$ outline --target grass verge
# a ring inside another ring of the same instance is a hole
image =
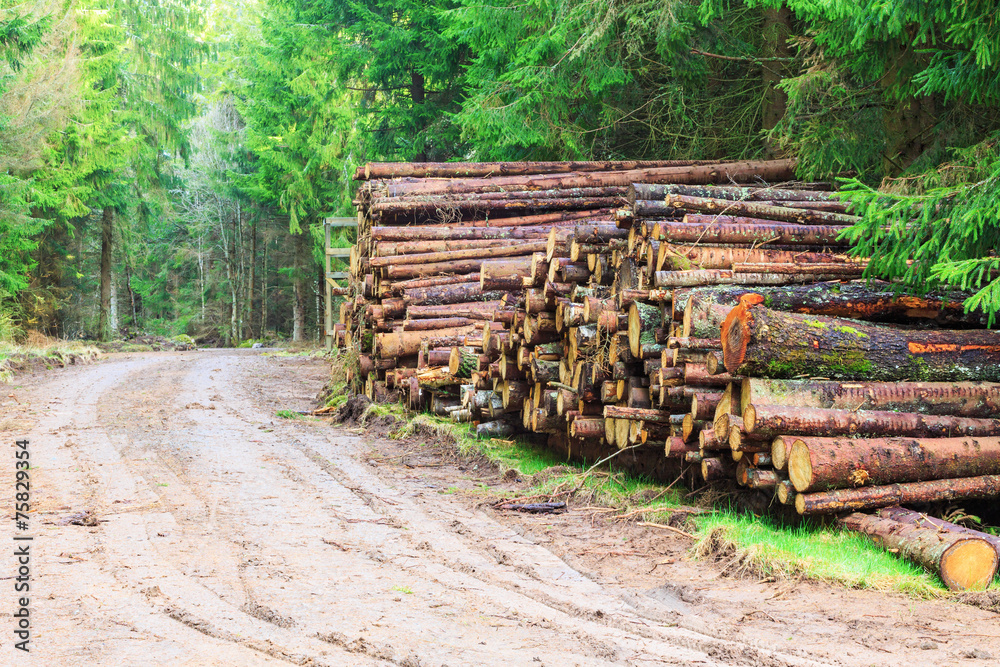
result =
[[[19,370],[31,367],[40,367],[44,368],[63,367],[79,360],[90,361],[100,356],[100,350],[92,345],[80,342],[52,339],[32,333],[24,343],[16,343],[0,341],[0,382],[7,383],[12,381],[15,373]]]

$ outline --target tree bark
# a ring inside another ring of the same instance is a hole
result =
[[[845,382],[810,380],[780,380],[761,378],[746,378],[741,383],[741,407],[743,412],[751,405],[777,405],[848,410],[887,410],[935,415],[952,415],[966,417],[990,418],[1000,413],[1000,384],[967,382],[954,383],[948,382],[931,383],[915,382]]]
[[[859,220],[856,216],[840,213],[817,210],[775,206],[761,202],[739,201],[678,195],[668,195],[664,200],[668,206],[690,212],[718,213],[724,215],[746,217],[803,224],[836,225],[851,225]]]
[[[899,507],[890,507],[879,510],[876,514],[881,518],[889,519],[901,523],[935,529],[975,537],[989,543],[1000,556],[1000,537],[972,529],[905,508]]]
[[[820,225],[802,225],[748,218],[687,214],[682,222],[668,221],[657,223],[650,238],[675,243],[708,243],[755,244],[814,245],[847,246],[848,242],[837,238],[848,226]]]
[[[112,334],[110,322],[111,288],[112,273],[111,269],[114,237],[113,232],[114,210],[110,207],[105,207],[102,212],[102,228],[100,283],[100,303],[98,325],[98,340],[107,341],[111,340]]]
[[[998,555],[990,544],[981,539],[957,533],[942,532],[937,529],[907,524],[885,518],[858,513],[854,513],[840,520],[845,528],[866,534],[887,549],[893,550],[938,574],[951,591],[982,590],[992,581],[997,569]]]
[[[965,380],[1000,381],[1000,332],[978,330],[914,330],[872,325],[846,319],[778,312],[757,306],[764,298],[752,294],[743,297],[722,326],[723,358],[728,371],[735,375],[787,378],[799,375],[819,375],[836,379],[961,381]]]
[[[576,187],[628,186],[634,183],[675,183],[694,184],[763,181],[776,182],[793,179],[794,160],[719,163],[695,166],[681,166],[618,171],[512,176],[476,179],[429,179],[412,182],[396,182],[386,185],[386,195],[393,196],[500,191],[512,189],[541,190]]]
[[[733,201],[762,201],[781,200],[801,202],[839,202],[831,192],[812,190],[780,189],[767,186],[758,187],[750,186],[737,187],[731,186],[663,184],[633,183],[629,189],[628,196],[630,204],[638,200],[664,200],[671,195],[680,195],[703,198],[722,199]]]
[[[398,178],[488,178],[504,176],[603,171],[625,171],[648,168],[681,167],[712,163],[711,161],[681,160],[667,161],[574,161],[552,162],[406,162],[368,163],[355,175],[355,180],[364,180]]]
[[[854,510],[870,509],[905,504],[939,502],[971,498],[992,498],[1000,495],[1000,476],[995,475],[939,480],[837,490],[797,495],[795,501],[796,510],[800,514],[828,514]]]
[[[372,257],[368,264],[373,268],[389,267],[392,276],[391,267],[416,264],[430,264],[446,262],[456,262],[460,260],[479,259],[509,256],[528,255],[538,252],[544,252],[546,243],[543,239],[534,242],[513,244],[507,243],[504,247],[474,248],[459,250],[451,250],[384,257]]]
[[[1000,473],[1000,437],[956,438],[883,438],[855,439],[843,437],[824,437],[804,436],[794,441],[787,462],[789,476],[799,493],[841,488],[993,475]]]
[[[910,412],[882,411],[860,411],[761,404],[749,404],[742,413],[747,432],[766,437],[772,437],[783,434],[796,435],[829,436],[852,435],[926,437],[991,436],[1000,435],[1000,419],[978,419],[948,415],[928,415]]]
[[[556,222],[534,224],[526,226],[499,226],[495,224],[488,226],[477,226],[470,222],[465,222],[460,225],[446,226],[442,225],[400,226],[372,226],[371,235],[373,240],[389,242],[443,240],[545,239]],[[567,227],[575,222],[570,219],[560,224]]]
[[[813,264],[825,266],[837,264],[836,270],[841,269],[839,265],[856,270],[860,264],[845,255],[838,254],[749,247],[731,247],[676,245],[665,242],[661,244],[656,264],[656,271],[676,271],[698,269],[735,270],[733,265],[752,264],[786,264],[796,269]],[[760,269],[766,273],[768,269]]]
[[[692,269],[675,271],[657,271],[654,275],[654,283],[657,288],[665,289],[669,288],[692,287],[711,285],[759,285],[763,286],[772,285],[788,285],[817,282],[828,280],[837,280],[841,276],[820,274],[806,275],[779,275],[758,272],[748,273],[741,273],[730,270],[702,269]]]

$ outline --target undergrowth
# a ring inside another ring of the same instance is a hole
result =
[[[25,363],[41,363],[47,366],[65,366],[74,358],[94,359],[100,356],[100,350],[92,345],[77,341],[68,341],[50,338],[36,332],[29,332],[27,336],[18,342],[7,340],[0,340],[0,383],[10,383],[18,366]]]

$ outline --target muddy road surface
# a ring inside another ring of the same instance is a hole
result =
[[[309,409],[327,370],[321,362],[251,350],[112,355],[95,365],[39,373],[2,388],[0,431],[11,472],[15,439],[29,437],[33,465],[31,653],[25,657],[10,647],[14,594],[6,570],[0,614],[4,643],[0,664],[69,665],[451,665],[762,665],[891,664],[898,651],[850,639],[850,619],[830,615],[848,604],[888,620],[874,628],[900,646],[920,635],[998,630],[993,614],[948,603],[920,603],[897,596],[880,609],[871,607],[874,597],[816,603],[801,626],[777,624],[783,608],[802,616],[802,601],[775,600],[747,615],[748,600],[776,588],[720,581],[717,567],[685,559],[683,537],[675,537],[676,565],[649,569],[649,559],[574,560],[566,555],[579,545],[619,540],[614,526],[572,541],[565,532],[587,527],[579,516],[559,527],[550,519],[500,517],[460,493],[441,493],[442,475],[457,474],[437,465],[430,477],[381,461],[380,444],[322,422],[276,419],[277,409]],[[946,639],[932,650],[942,664],[959,664],[961,656]],[[670,592],[672,579],[681,578],[701,592],[686,602]],[[4,474],[4,517],[13,519],[12,475]],[[4,530],[4,552],[11,543],[13,527]],[[0,568],[13,569],[12,558],[4,558]],[[913,626],[897,623],[910,613]],[[386,452],[401,444],[384,442]]]

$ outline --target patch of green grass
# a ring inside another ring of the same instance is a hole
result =
[[[413,590],[407,586],[397,585],[398,586],[393,586],[391,590],[399,592],[404,594],[411,595],[413,594]]]
[[[762,577],[786,577],[802,575],[811,579],[838,583],[849,587],[909,593],[921,597],[938,597],[947,591],[938,579],[918,566],[887,552],[863,535],[833,527],[808,522],[792,527],[780,525],[768,518],[726,509],[692,517],[699,537],[694,552],[704,556],[719,556],[730,561],[729,567]]]
[[[279,410],[275,413],[278,418],[295,420],[296,419],[302,419],[304,416],[297,412],[288,410]]]

